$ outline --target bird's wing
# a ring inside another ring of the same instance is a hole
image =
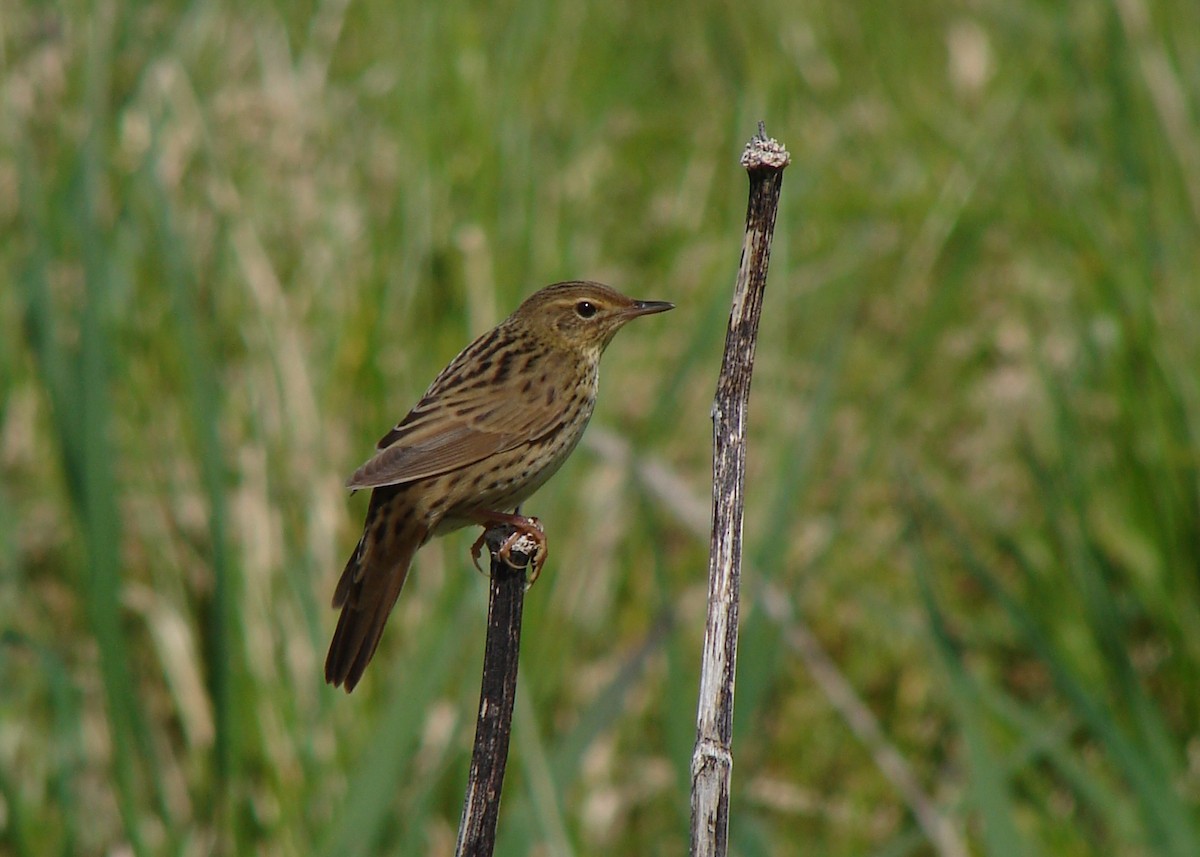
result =
[[[517,356],[515,365],[499,371],[497,360],[485,372],[463,373],[460,364],[468,363],[468,352],[463,353],[440,375],[414,409],[379,442],[376,454],[359,468],[347,482],[348,488],[359,489],[398,484],[449,472],[543,436],[552,431],[563,421],[564,402],[546,400],[556,375],[547,354]]]

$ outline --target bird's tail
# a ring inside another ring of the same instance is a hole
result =
[[[348,561],[336,587],[333,603],[341,612],[325,663],[325,679],[330,685],[343,686],[348,694],[357,684],[375,652],[388,617],[402,588],[414,555],[429,535],[426,525],[404,500],[404,486],[386,486],[373,490],[362,537]]]

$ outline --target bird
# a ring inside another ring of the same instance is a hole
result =
[[[559,469],[578,443],[592,415],[596,399],[600,357],[619,329],[635,318],[674,309],[671,302],[631,299],[605,284],[578,280],[552,284],[533,293],[504,321],[472,342],[437,376],[412,410],[378,441],[375,452],[345,483],[351,491],[371,489],[363,532],[336,585],[331,606],[341,611],[325,663],[325,682],[351,693],[372,659],[417,550],[435,536],[473,525],[509,524],[517,530],[501,549],[503,558],[516,537],[527,534],[535,541],[533,581],[545,560],[545,537],[539,520],[519,515],[519,507]],[[482,536],[471,549],[477,561]]]

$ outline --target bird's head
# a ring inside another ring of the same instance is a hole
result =
[[[558,347],[600,355],[619,329],[636,317],[672,310],[674,303],[632,299],[603,284],[583,281],[570,281],[547,286],[526,299],[511,316],[510,322],[528,328],[540,338]]]

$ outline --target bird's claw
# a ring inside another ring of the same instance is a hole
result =
[[[532,586],[538,578],[545,564],[547,553],[547,542],[543,528],[538,518],[527,518],[528,526],[517,530],[506,539],[497,552],[497,556],[512,568],[519,569],[526,566],[513,562],[512,557],[512,549],[523,539],[527,537],[532,543],[532,550],[520,552],[528,557],[527,564],[532,570],[527,584],[527,588]]]
[[[473,562],[478,572],[482,573],[486,573],[480,564],[480,558],[482,554],[482,549],[486,541],[487,529],[484,529],[480,536],[472,545],[470,550]]]
[[[539,576],[545,564],[548,552],[547,541],[544,530],[538,518],[514,515],[505,517],[503,521],[514,528],[514,532],[508,536],[496,551],[496,556],[510,567],[516,569],[524,568],[527,564],[517,564],[512,557],[512,551],[522,539],[527,538],[532,542],[532,551],[520,550],[530,558],[528,564],[531,568],[531,574],[527,586],[532,586]],[[478,571],[484,573],[480,561],[488,530],[483,533],[471,546],[472,559]]]

